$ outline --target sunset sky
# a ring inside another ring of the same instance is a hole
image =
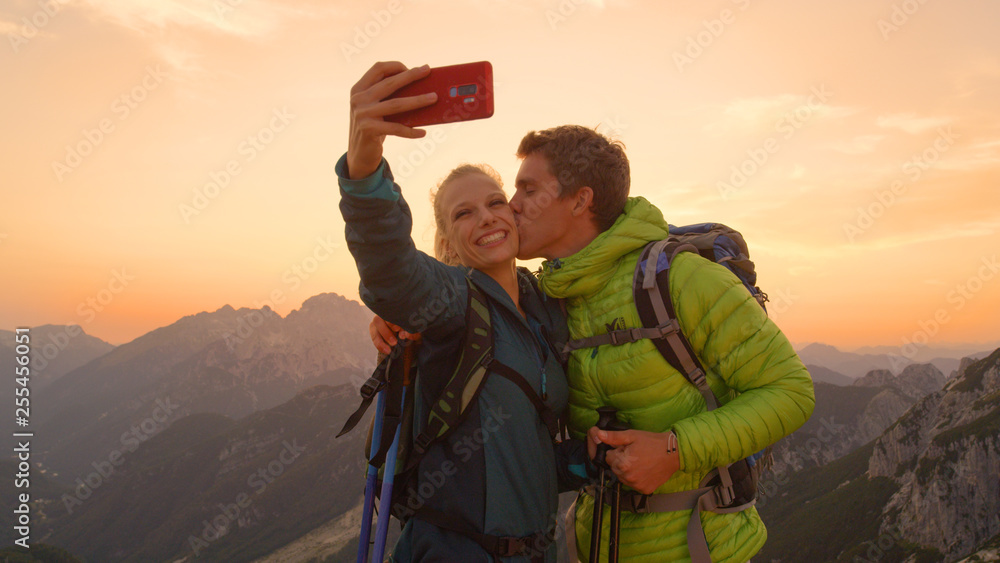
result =
[[[984,343],[1000,340],[1000,41],[1000,3],[989,0],[845,0],[834,2],[735,0],[664,2],[629,0],[462,1],[94,0],[5,0],[0,8],[0,264],[0,328],[78,323],[89,333],[118,345],[200,310],[269,304],[283,316],[316,293],[335,292],[357,300],[358,273],[344,243],[334,162],[346,150],[349,88],[377,60],[399,60],[410,66],[491,60],[496,78],[494,118],[432,128],[423,141],[390,139],[385,153],[413,209],[417,246],[432,250],[428,192],[455,164],[486,161],[499,171],[511,190],[518,163],[513,151],[526,131],[570,123],[588,125],[625,142],[632,167],[632,193],[658,204],[671,224],[722,221],[744,232],[777,323],[795,343],[818,341],[848,349],[869,345]]]

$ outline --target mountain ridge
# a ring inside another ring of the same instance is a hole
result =
[[[996,554],[1000,522],[1000,371],[1000,348],[981,360],[963,361],[964,369],[940,389],[921,398],[873,441],[828,464],[794,473],[758,506],[769,529],[778,530],[755,558],[784,563],[803,561],[862,561],[953,562],[976,553]]]
[[[39,436],[43,437],[38,457],[70,483],[75,475],[86,473],[96,453],[121,449],[125,440],[123,433],[146,420],[149,432],[139,436],[144,440],[167,426],[170,419],[154,425],[148,423],[158,401],[170,401],[179,405],[172,419],[199,412],[214,412],[235,418],[280,404],[302,389],[318,384],[342,384],[362,380],[374,367],[375,354],[366,329],[372,314],[356,303],[331,293],[315,295],[285,318],[266,307],[259,309],[235,309],[227,305],[216,310],[185,316],[170,325],[156,329],[65,375],[39,398],[47,404],[47,416],[39,419]]]

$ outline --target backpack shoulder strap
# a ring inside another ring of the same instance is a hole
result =
[[[669,272],[674,259],[680,252],[698,252],[696,246],[665,239],[647,244],[637,263],[633,283],[633,295],[640,319],[645,327],[653,327],[663,333],[662,337],[653,338],[653,343],[668,363],[693,383],[705,399],[708,410],[713,410],[719,406],[718,400],[708,385],[703,367],[680,327],[669,289]]]
[[[496,374],[510,381],[519,387],[535,408],[546,427],[551,438],[555,439],[559,432],[559,422],[558,415],[547,406],[539,395],[534,390],[529,382],[518,372],[512,368],[498,361],[494,360],[491,364],[490,367]]]
[[[462,422],[468,412],[468,407],[478,396],[485,382],[489,366],[493,359],[493,331],[487,296],[468,278],[468,301],[466,309],[466,329],[460,349],[460,356],[455,369],[438,398],[431,406],[426,426],[414,441],[414,450],[420,457],[432,443],[441,438]]]

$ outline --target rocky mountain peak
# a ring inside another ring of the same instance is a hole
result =
[[[897,378],[902,390],[911,389],[918,393],[920,397],[933,392],[940,390],[943,386],[945,382],[945,376],[937,367],[931,364],[912,364],[903,369],[903,370]]]
[[[855,386],[879,387],[886,386],[891,386],[895,387],[896,378],[891,371],[884,369],[876,369],[870,371],[864,376],[854,381]]]
[[[963,362],[963,369],[947,386],[926,396],[916,404],[875,442],[868,470],[869,477],[887,477],[899,484],[899,489],[886,506],[885,513],[894,515],[893,522],[885,522],[883,530],[894,524],[904,539],[918,545],[931,546],[952,562],[1000,532],[1000,482],[996,479],[1000,461],[1000,348],[986,358],[972,363]],[[927,370],[911,370],[906,381],[938,381],[943,375]]]
[[[897,376],[888,370],[880,369],[872,370],[863,377],[854,382],[854,386],[879,387],[891,387],[914,399],[919,399],[942,388],[945,381],[944,375],[938,368],[931,364],[910,364]]]

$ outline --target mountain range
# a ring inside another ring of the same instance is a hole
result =
[[[813,343],[796,349],[804,364],[823,367],[853,379],[862,377],[872,370],[880,369],[898,373],[908,365],[916,363],[928,363],[934,365],[947,376],[954,375],[959,366],[961,358],[968,357],[976,359],[988,356],[993,349],[1000,346],[1000,341],[981,349],[966,346],[958,349],[934,348],[913,346],[912,350],[907,348],[886,346],[862,348],[861,351],[847,352],[826,344]],[[975,351],[962,353],[970,349]]]
[[[32,327],[37,369],[32,380],[32,462],[33,538],[94,561],[291,561],[332,563],[352,559],[362,485],[361,430],[334,441],[333,434],[358,402],[357,389],[375,365],[367,328],[371,315],[362,305],[333,294],[320,294],[283,318],[270,309],[222,308],[189,316],[116,347],[68,326]],[[1000,547],[989,512],[998,507],[975,494],[997,497],[997,443],[997,353],[895,365],[883,349],[863,354],[814,343],[799,351],[815,380],[816,408],[810,422],[774,447],[774,462],[763,482],[759,506],[772,533],[761,559],[783,561],[847,561],[862,548],[831,552],[840,539],[809,524],[804,505],[823,506],[833,512],[863,511],[856,521],[819,519],[855,532],[850,538],[878,543],[887,533],[900,536],[884,560],[946,561]],[[11,544],[13,484],[8,479],[0,488],[0,539]],[[974,479],[975,486],[948,487],[947,493],[961,494],[962,506],[944,499],[935,488],[950,480]],[[0,363],[13,364],[13,332],[0,330]],[[799,536],[826,549],[795,551]],[[929,516],[908,506],[932,506]],[[14,462],[3,461],[12,475]]]
[[[944,387],[921,398],[875,439],[837,460],[789,474],[760,507],[761,515],[774,532],[757,559],[775,562],[838,561],[901,561],[914,562],[995,561],[1000,539],[1000,348],[982,360],[964,359],[957,374]]]
[[[37,458],[50,470],[70,481],[113,452],[133,448],[186,414],[211,413],[237,418],[284,403],[302,389],[319,384],[335,385],[363,381],[374,366],[374,355],[366,327],[372,315],[361,305],[334,294],[322,294],[310,298],[284,318],[267,307],[257,309],[223,307],[218,310],[185,317],[168,326],[153,331],[71,371],[36,396]]]
[[[262,557],[359,506],[363,489],[364,461],[360,455],[366,435],[362,430],[334,440],[340,425],[359,400],[354,385],[318,385],[305,390],[283,404],[236,420],[214,413],[192,414],[179,419],[118,463],[102,462],[73,486],[58,485],[43,477],[33,489],[36,514],[32,534],[44,543],[60,546],[90,561],[248,561]],[[11,512],[12,485],[5,482],[1,509],[5,519]],[[344,543],[357,531],[344,521]],[[0,538],[9,545],[12,527],[4,526]],[[337,544],[329,550],[334,553],[344,546]]]

